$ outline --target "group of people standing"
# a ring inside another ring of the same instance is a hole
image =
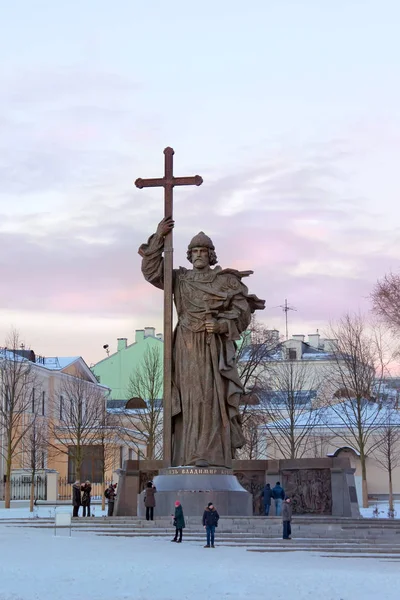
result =
[[[88,479],[82,485],[78,479],[72,486],[72,495],[73,517],[79,517],[79,508],[83,506],[83,517],[91,517],[91,494],[92,488],[91,483]],[[107,488],[104,494],[108,501],[108,516],[113,516],[114,506],[116,495],[116,490],[117,484],[111,484]]]
[[[205,548],[215,548],[215,530],[218,525],[219,515],[212,502],[209,502],[204,511],[202,522],[203,526],[206,531],[206,543]],[[182,543],[183,530],[185,527],[185,520],[181,503],[177,500],[175,503],[175,512],[171,516],[173,519],[173,525],[175,528],[175,535],[171,542]],[[146,510],[146,520],[154,520],[154,511],[156,504],[155,495],[157,490],[153,482],[149,481],[146,485],[144,495],[144,502]]]
[[[91,517],[91,492],[92,488],[89,479],[83,485],[77,479],[72,487],[72,495],[73,513],[73,517],[79,517],[79,509],[81,505],[83,508],[83,517]]]
[[[291,531],[292,509],[291,499],[287,497],[284,490],[279,481],[278,481],[272,490],[269,483],[266,484],[261,494],[263,500],[265,516],[269,516],[272,499],[275,503],[275,512],[276,516],[282,516],[283,532],[283,539],[291,539]]]
[[[260,495],[263,499],[265,516],[269,516],[272,500],[274,500],[276,516],[282,516],[283,530],[283,539],[291,539],[292,504],[290,498],[286,497],[284,489],[278,481],[272,490],[268,482]],[[72,489],[73,517],[79,517],[79,507],[83,505],[83,517],[91,515],[90,509],[91,499],[91,483],[87,480],[83,485],[78,480],[73,484]],[[206,533],[206,543],[205,548],[215,548],[215,530],[218,525],[219,515],[212,502],[209,502],[203,513],[202,523]],[[146,485],[144,496],[144,501],[146,509],[146,520],[154,520],[154,511],[156,504],[155,495],[158,489],[150,480]],[[185,522],[182,504],[177,500],[175,504],[175,511],[173,524],[175,528],[175,537],[170,541],[181,543]],[[111,483],[105,491],[105,496],[108,501],[108,516],[113,516],[117,484]]]
[[[203,526],[206,531],[206,544],[203,548],[215,548],[215,530],[218,525],[219,515],[212,502],[209,502],[204,511],[202,520]],[[174,519],[173,524],[175,528],[175,535],[171,542],[181,543],[183,530],[185,527],[185,522],[181,503],[177,500],[175,503],[175,514],[173,515]]]

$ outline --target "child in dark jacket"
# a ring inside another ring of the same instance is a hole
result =
[[[173,542],[182,543],[182,538],[183,528],[185,528],[185,523],[182,506],[180,502],[176,500],[175,505],[174,525],[176,529],[174,540],[170,540]]]

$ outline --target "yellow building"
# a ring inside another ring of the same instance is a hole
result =
[[[11,499],[19,499],[26,496],[30,481],[36,477],[38,499],[48,499],[47,480],[51,479],[51,499],[56,500],[69,494],[70,484],[77,479],[84,481],[88,479],[95,484],[103,485],[105,481],[115,479],[115,471],[123,466],[124,459],[137,458],[140,453],[145,453],[146,441],[145,435],[131,431],[128,439],[107,409],[107,401],[110,392],[109,388],[98,383],[96,377],[81,357],[40,357],[30,350],[21,349],[14,351],[3,349],[0,353],[0,377],[3,401],[0,416],[0,498],[5,494],[5,481],[10,471]],[[57,490],[62,484],[69,492]]]

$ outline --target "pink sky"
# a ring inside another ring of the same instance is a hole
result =
[[[0,41],[0,73],[4,85],[0,101],[0,339],[14,326],[37,353],[49,355],[82,355],[89,364],[103,358],[105,342],[115,351],[117,337],[133,339],[134,329],[162,325],[162,293],[143,282],[137,248],[154,230],[163,213],[162,191],[135,189],[134,179],[162,175],[164,146],[174,146],[176,175],[202,175],[205,183],[200,187],[175,190],[175,266],[186,265],[186,246],[193,235],[202,229],[213,238],[221,266],[255,270],[254,275],[246,281],[251,291],[268,302],[261,320],[284,332],[284,314],[277,308],[286,298],[298,311],[290,313],[290,333],[322,332],[347,310],[368,311],[371,287],[386,271],[399,269],[399,202],[400,114],[399,53],[394,52],[396,2],[371,3],[360,12],[343,0],[327,15],[311,0],[296,5],[285,1],[276,6],[256,0],[249,11],[239,2],[204,3],[198,12],[177,0],[170,15],[161,1],[152,4],[157,18],[127,2],[111,28],[105,2],[71,3],[71,12],[61,17],[56,6],[45,11],[26,4],[25,22],[10,4],[3,15],[6,33]]]

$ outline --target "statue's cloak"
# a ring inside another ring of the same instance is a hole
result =
[[[252,273],[217,267],[203,272],[181,267],[173,271],[173,290],[178,319],[173,342],[172,403],[173,465],[192,465],[205,460],[209,465],[230,467],[236,450],[245,444],[239,414],[239,404],[243,389],[236,367],[236,341],[248,327],[254,310],[264,308],[264,302],[253,295],[249,295],[247,287],[242,283],[242,278]],[[164,238],[155,234],[138,250],[142,257],[142,271],[146,280],[159,288],[163,288],[163,254]],[[211,318],[227,323],[227,334],[207,334],[205,323]]]

